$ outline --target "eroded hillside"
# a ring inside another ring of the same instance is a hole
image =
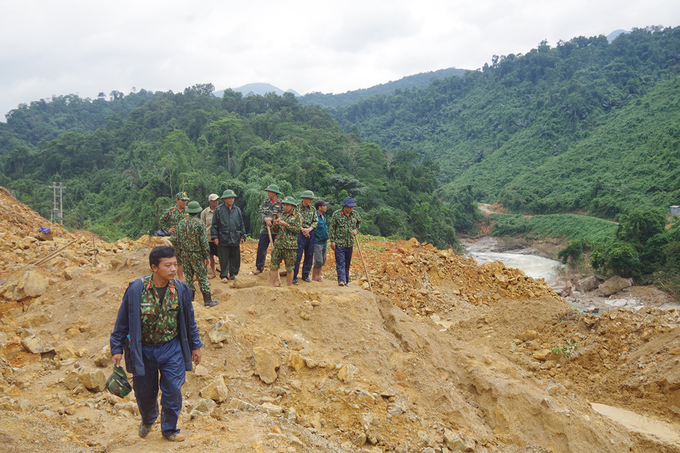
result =
[[[210,309],[195,303],[196,320],[205,346],[202,364],[188,374],[180,426],[188,439],[182,445],[163,441],[157,426],[144,441],[137,436],[138,419],[133,394],[122,400],[101,390],[101,382],[111,371],[108,338],[127,282],[148,272],[148,249],[161,240],[147,237],[107,244],[86,233],[68,233],[57,226],[48,237],[37,232],[47,222],[1,191],[0,230],[4,247],[0,255],[0,278],[8,278],[0,288],[0,451],[111,451],[352,452],[356,451],[431,452],[462,451],[489,452],[565,452],[680,451],[680,438],[675,428],[680,406],[676,373],[680,343],[676,310],[613,310],[598,316],[578,314],[543,283],[496,263],[479,266],[472,260],[413,241],[394,242],[366,241],[362,247],[371,285],[356,251],[351,273],[356,286],[338,287],[333,278],[332,256],[325,269],[323,283],[305,283],[289,288],[269,288],[267,275],[252,276],[256,243],[248,242],[243,248],[242,270],[232,285],[210,280],[219,305]],[[636,412],[638,427],[624,427],[622,407]],[[550,350],[570,344],[577,345],[568,355],[556,354]]]

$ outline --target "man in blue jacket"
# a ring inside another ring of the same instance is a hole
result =
[[[138,406],[142,419],[139,429],[139,436],[145,438],[159,415],[158,404],[159,374],[161,395],[161,428],[163,437],[169,441],[180,442],[185,439],[177,427],[177,420],[182,407],[181,387],[185,380],[185,374],[192,369],[192,363],[200,363],[202,345],[194,316],[190,289],[176,278],[177,262],[174,247],[161,246],[153,248],[148,258],[153,273],[137,279],[129,284],[124,296],[110,340],[112,362],[120,366],[124,350],[126,370],[133,374],[133,385]]]

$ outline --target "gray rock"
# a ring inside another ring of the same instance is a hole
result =
[[[597,289],[600,283],[599,279],[595,276],[591,276],[577,281],[576,287],[579,291],[584,292],[589,292]]]
[[[626,279],[618,276],[614,276],[598,286],[598,295],[603,296],[609,296],[618,292],[625,288],[632,286],[632,279]]]
[[[210,399],[218,403],[222,403],[227,399],[228,393],[228,389],[221,375],[210,384],[206,387],[202,389],[199,393],[201,397]]]
[[[194,408],[191,413],[192,416],[197,415],[209,415],[212,411],[216,409],[217,405],[212,399],[206,398],[201,398],[198,402]]]

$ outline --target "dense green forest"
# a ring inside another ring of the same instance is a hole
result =
[[[610,44],[604,36],[575,38],[552,47],[544,42],[524,55],[496,56],[480,70],[467,72],[464,76],[435,80],[425,88],[399,91],[391,96],[375,96],[350,106],[331,110],[345,131],[356,131],[362,138],[375,142],[389,150],[410,149],[440,165],[440,195],[446,200],[452,200],[461,189],[470,186],[475,200],[490,202],[500,201],[514,212],[541,214],[573,212],[584,212],[600,217],[613,218],[633,207],[664,207],[680,203],[680,173],[676,164],[680,153],[680,28],[648,27],[620,35]]]
[[[182,190],[205,207],[209,193],[221,193],[228,188],[238,193],[237,205],[243,209],[249,231],[257,220],[257,209],[265,194],[263,190],[269,183],[277,183],[287,195],[296,195],[308,189],[332,202],[332,209],[347,195],[355,196],[365,219],[361,229],[368,234],[409,238],[414,236],[442,247],[456,244],[454,225],[473,230],[475,208],[471,196],[464,196],[454,204],[443,203],[436,195],[438,166],[407,149],[390,154],[373,143],[364,142],[357,135],[344,133],[330,115],[315,105],[302,106],[292,94],[245,97],[228,89],[221,99],[214,97],[212,83],[189,87],[181,93],[134,94],[128,106],[122,93],[113,101],[85,101],[74,98],[65,103],[59,98],[36,103],[11,111],[0,133],[3,157],[0,185],[7,187],[21,200],[49,219],[52,203],[51,183],[61,181],[66,188],[64,224],[71,228],[86,228],[112,239],[124,236],[136,237],[157,230],[159,216],[174,203],[174,194]],[[61,126],[55,118],[73,118],[72,129],[53,138]],[[98,129],[95,122],[106,110],[117,107],[119,111],[109,115]],[[149,96],[150,100],[139,104],[139,96]]]
[[[324,107],[339,108],[352,105],[363,99],[379,95],[392,95],[395,91],[408,89],[421,88],[429,86],[433,80],[442,79],[454,76],[463,76],[466,71],[462,69],[452,68],[416,74],[404,77],[396,81],[392,81],[364,89],[355,90],[337,94],[326,94],[318,92],[309,93],[298,98],[303,105],[314,104]]]

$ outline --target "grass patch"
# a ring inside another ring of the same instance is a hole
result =
[[[496,222],[491,231],[491,236],[514,236],[523,235],[534,240],[547,237],[571,239],[582,239],[592,244],[606,243],[614,237],[618,227],[615,223],[591,217],[572,214],[536,215],[526,219],[523,215],[505,214],[492,214],[490,218]]]

